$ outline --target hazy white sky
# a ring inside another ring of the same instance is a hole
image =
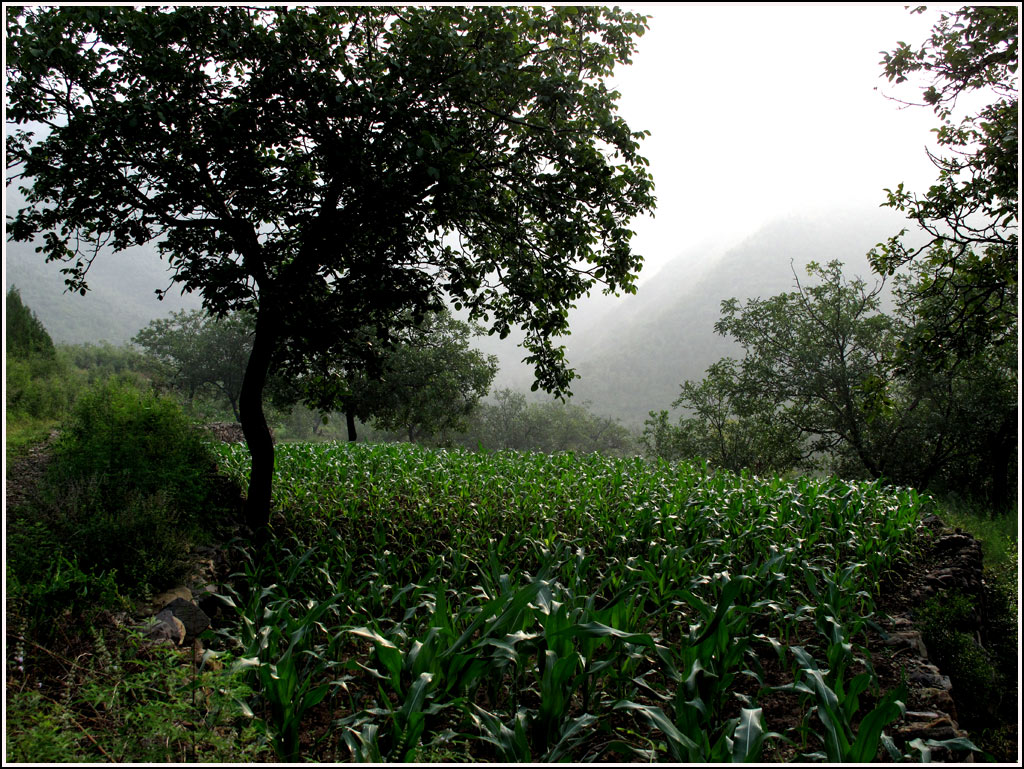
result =
[[[793,214],[876,207],[885,199],[883,189],[905,181],[910,189],[924,191],[937,175],[923,151],[938,121],[928,107],[904,108],[882,94],[916,101],[921,91],[908,82],[896,88],[882,76],[881,51],[892,50],[900,40],[915,46],[924,41],[942,9],[951,10],[957,6],[930,6],[926,14],[910,14],[902,4],[819,5],[669,4],[623,6],[653,17],[630,67],[618,69],[612,82],[621,93],[620,112],[634,130],[650,130],[652,135],[642,143],[642,153],[650,160],[658,202],[656,215],[635,222],[635,249],[646,257],[641,280],[649,279],[665,262],[695,246],[714,244],[718,248],[735,245],[769,220]]]

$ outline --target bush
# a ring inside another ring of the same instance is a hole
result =
[[[201,508],[208,494],[209,478],[215,464],[206,438],[195,429],[176,403],[124,379],[112,378],[82,393],[62,429],[55,453],[54,472],[71,482],[97,482],[102,502],[113,502],[123,509],[131,498],[164,493],[172,504],[191,515]]]
[[[74,557],[69,558],[52,546],[47,546],[45,540],[40,540],[41,549],[32,552],[29,559],[20,559],[19,568],[12,568],[8,561],[7,604],[8,620],[15,626],[44,641],[52,638],[58,626],[56,620],[63,617],[89,622],[102,611],[124,608],[125,600],[120,596],[113,574],[104,572],[85,572]],[[26,542],[23,537],[12,537],[10,548]]]
[[[60,602],[31,586],[49,581],[51,564],[66,561],[87,576],[108,578],[126,595],[140,595],[151,589],[163,588],[185,576],[190,544],[205,537],[204,530],[220,524],[215,464],[207,438],[193,427],[175,402],[122,379],[111,379],[82,392],[63,426],[46,477],[28,509],[19,511],[9,532],[10,571],[39,616],[53,616]]]
[[[166,647],[149,648],[124,631],[94,630],[89,654],[82,655],[73,675],[66,676],[56,697],[30,688],[9,690],[7,698],[5,756],[6,762],[49,763],[89,762],[176,763],[256,762],[268,758],[266,741],[243,701],[252,695],[228,657],[214,667],[194,668],[183,663],[178,651]]]
[[[36,357],[32,358],[8,358],[6,368],[6,410],[8,419],[43,418],[59,418],[67,412],[74,399],[76,373],[58,360],[53,358]]]
[[[971,597],[955,591],[945,591],[928,600],[917,614],[924,642],[932,659],[951,680],[952,691],[963,726],[970,729],[985,725],[999,714],[1008,685],[995,654],[980,645],[974,634],[980,629],[975,610],[977,602]],[[980,626],[983,632],[990,623],[986,621]]]

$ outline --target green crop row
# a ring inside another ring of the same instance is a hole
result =
[[[766,744],[792,744],[799,755],[836,761],[871,761],[882,744],[894,750],[883,729],[901,713],[901,692],[881,693],[862,644],[874,611],[872,590],[908,549],[925,503],[913,491],[827,479],[785,480],[709,472],[704,467],[593,455],[445,452],[407,445],[287,444],[278,446],[275,490],[278,536],[241,574],[228,601],[239,620],[229,639],[252,673],[257,711],[267,720],[280,758],[293,761],[310,748],[299,727],[304,721],[319,724],[317,756],[373,761],[415,761],[447,756],[507,761],[606,760],[628,759],[690,761],[761,760]],[[796,726],[766,722],[763,698],[793,697],[808,715]],[[244,483],[248,457],[241,446],[223,447],[221,469]]]

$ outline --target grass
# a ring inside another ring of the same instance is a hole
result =
[[[991,515],[985,506],[950,495],[941,499],[937,513],[946,525],[965,530],[981,543],[986,569],[1001,581],[1015,586],[1019,585],[1019,520],[1017,514]]]
[[[34,763],[93,762],[180,763],[253,761],[267,758],[269,749],[254,721],[237,702],[252,693],[238,677],[208,667],[182,664],[182,653],[174,649],[146,646],[137,635],[103,625],[94,628],[90,652],[74,660],[50,651],[44,661],[62,670],[58,685],[18,686],[29,679],[24,676],[27,659],[24,643],[16,644],[15,656],[8,670],[5,761]]]
[[[49,435],[52,430],[58,426],[59,421],[55,419],[26,417],[15,419],[8,419],[5,425],[5,453],[8,466],[14,461],[27,455],[30,448],[43,442]]]
[[[946,592],[928,602],[920,611],[919,623],[932,656],[952,680],[963,727],[969,729],[976,743],[989,755],[999,760],[1012,761],[1018,752],[1015,720],[1019,722],[1019,600],[1020,578],[1018,517],[1012,514],[992,515],[984,505],[949,495],[941,499],[937,513],[946,525],[966,531],[980,542],[983,554],[985,584],[980,595],[965,595],[955,592]],[[984,607],[980,621],[974,612],[979,605]],[[978,645],[976,638],[980,631],[983,644]]]

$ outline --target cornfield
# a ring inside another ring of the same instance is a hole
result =
[[[258,561],[249,560],[224,599],[238,617],[228,636],[241,667],[249,668],[258,698],[252,709],[265,719],[280,760],[334,747],[340,760],[409,762],[431,760],[704,762],[778,760],[783,754],[805,760],[872,761],[882,748],[896,750],[884,729],[901,714],[904,691],[881,692],[863,645],[876,608],[872,592],[908,549],[926,501],[911,491],[829,479],[779,479],[710,471],[705,467],[588,455],[426,450],[412,445],[284,444],[277,447],[275,503],[282,532]],[[222,470],[244,484],[249,456],[238,444],[222,447]],[[804,714],[798,723],[773,723],[765,703],[784,700]]]

